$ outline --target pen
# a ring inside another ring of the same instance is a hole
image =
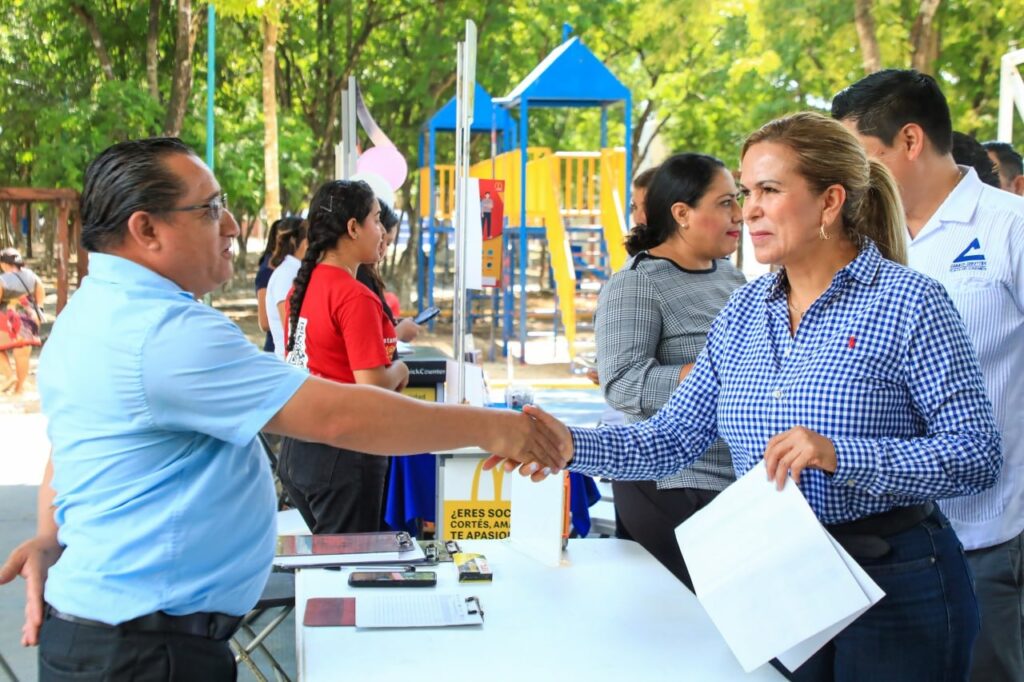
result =
[[[349,568],[355,571],[391,571],[416,572],[416,566],[412,565],[396,565],[378,564],[380,565],[358,566],[334,565],[320,567],[326,570],[336,571],[340,571],[345,568]]]

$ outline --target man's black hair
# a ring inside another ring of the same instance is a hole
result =
[[[957,164],[975,169],[981,181],[994,187],[1000,188],[1000,180],[995,168],[995,165],[982,145],[972,137],[954,130],[953,139],[952,155]]]
[[[90,164],[85,173],[81,203],[82,232],[81,237],[82,246],[89,251],[104,252],[121,243],[127,231],[128,218],[136,211],[156,211],[173,207],[186,190],[181,181],[164,163],[164,157],[175,153],[196,155],[194,151],[178,138],[162,137],[128,141],[116,144],[103,151]]]
[[[836,120],[855,120],[859,134],[880,138],[887,146],[891,146],[896,136],[903,127],[911,123],[919,125],[940,155],[950,153],[952,146],[952,125],[948,104],[935,79],[928,75],[912,70],[887,69],[871,74],[839,92],[832,101],[831,114]]]
[[[1021,154],[1015,151],[1009,143],[998,141],[990,141],[981,143],[985,150],[994,154],[998,160],[1000,169],[1007,179],[1012,181],[1017,177],[1024,174],[1024,161]]]

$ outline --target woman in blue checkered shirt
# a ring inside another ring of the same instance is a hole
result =
[[[960,318],[940,284],[905,267],[903,213],[894,181],[882,164],[868,160],[856,139],[839,122],[806,112],[772,121],[747,138],[742,155],[743,214],[758,261],[782,267],[736,291],[712,326],[706,347],[693,369],[662,410],[646,422],[597,430],[567,429],[538,409],[529,411],[560,435],[573,472],[641,481],[664,476],[692,463],[719,435],[729,446],[738,477],[762,461],[781,487],[790,475],[820,520],[887,594],[790,677],[799,680],[966,680],[979,625],[977,604],[960,542],[933,500],[975,493],[993,485],[1002,465],[999,437],[975,353]]]

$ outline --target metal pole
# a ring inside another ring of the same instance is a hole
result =
[[[427,273],[427,289],[426,294],[428,307],[434,306],[434,289],[436,281],[436,247],[437,237],[435,217],[437,209],[436,172],[436,130],[432,125],[430,129],[428,153],[429,163],[429,197]],[[429,329],[433,332],[435,320],[431,320]]]
[[[211,2],[208,6],[208,60],[207,83],[207,108],[206,131],[206,159],[208,167],[212,173],[214,169],[215,115],[214,110],[215,76],[216,59],[215,54],[215,5]]]
[[[425,265],[423,255],[423,217],[417,209],[416,213],[420,227],[417,233],[416,256],[417,280],[417,312],[421,312],[424,308],[425,280]],[[418,153],[417,176],[415,181],[417,190],[417,199],[421,208],[423,204],[422,195],[424,189],[422,183],[422,169],[424,169],[425,136],[422,130],[418,139]],[[407,248],[412,248],[413,244],[410,238]],[[410,232],[412,226],[410,221]]]
[[[455,240],[456,260],[453,295],[453,349],[457,363],[464,360],[462,328],[464,293],[464,275],[463,268],[464,244],[463,235],[465,219],[463,198],[465,179],[462,173],[462,150],[463,121],[465,104],[463,97],[466,62],[466,44],[460,41],[457,46],[456,128],[455,133],[455,164],[454,181],[455,185],[454,228],[453,236]],[[455,402],[461,403],[464,396],[461,385]]]
[[[625,225],[629,226],[629,222],[632,179],[632,105],[631,94],[628,93],[624,101],[625,147],[625,165],[623,182],[625,186],[624,197],[625,195],[624,210]]]
[[[212,1],[208,6],[208,58],[207,81],[207,109],[206,132],[206,161],[209,169],[213,174],[215,165],[215,114],[214,109],[216,60],[215,56],[216,34],[215,7]],[[203,296],[203,300],[206,305],[212,305],[212,293],[208,293]]]
[[[476,26],[470,19],[465,22],[465,42],[457,45],[457,52],[456,143],[455,187],[456,195],[455,229],[456,245],[456,264],[453,315],[453,347],[455,351],[458,375],[458,388],[457,403],[465,403],[465,344],[467,296],[466,282],[468,262],[467,237],[469,229],[479,229],[478,225],[467,224],[467,211],[469,203],[469,170],[471,127],[473,119],[473,97],[475,84]]]
[[[600,148],[603,149],[607,148],[608,144],[608,116],[607,105],[603,104],[601,105],[600,124]]]
[[[520,171],[520,193],[519,268],[520,289],[519,316],[520,362],[525,363],[525,348],[527,337],[527,268],[528,257],[526,196],[527,192],[526,180],[528,129],[528,101],[524,98],[521,102],[520,137],[521,166]]]

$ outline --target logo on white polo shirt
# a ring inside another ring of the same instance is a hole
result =
[[[987,270],[987,262],[983,253],[981,253],[981,247],[979,239],[975,238],[953,261],[949,272],[955,272],[969,270]]]

